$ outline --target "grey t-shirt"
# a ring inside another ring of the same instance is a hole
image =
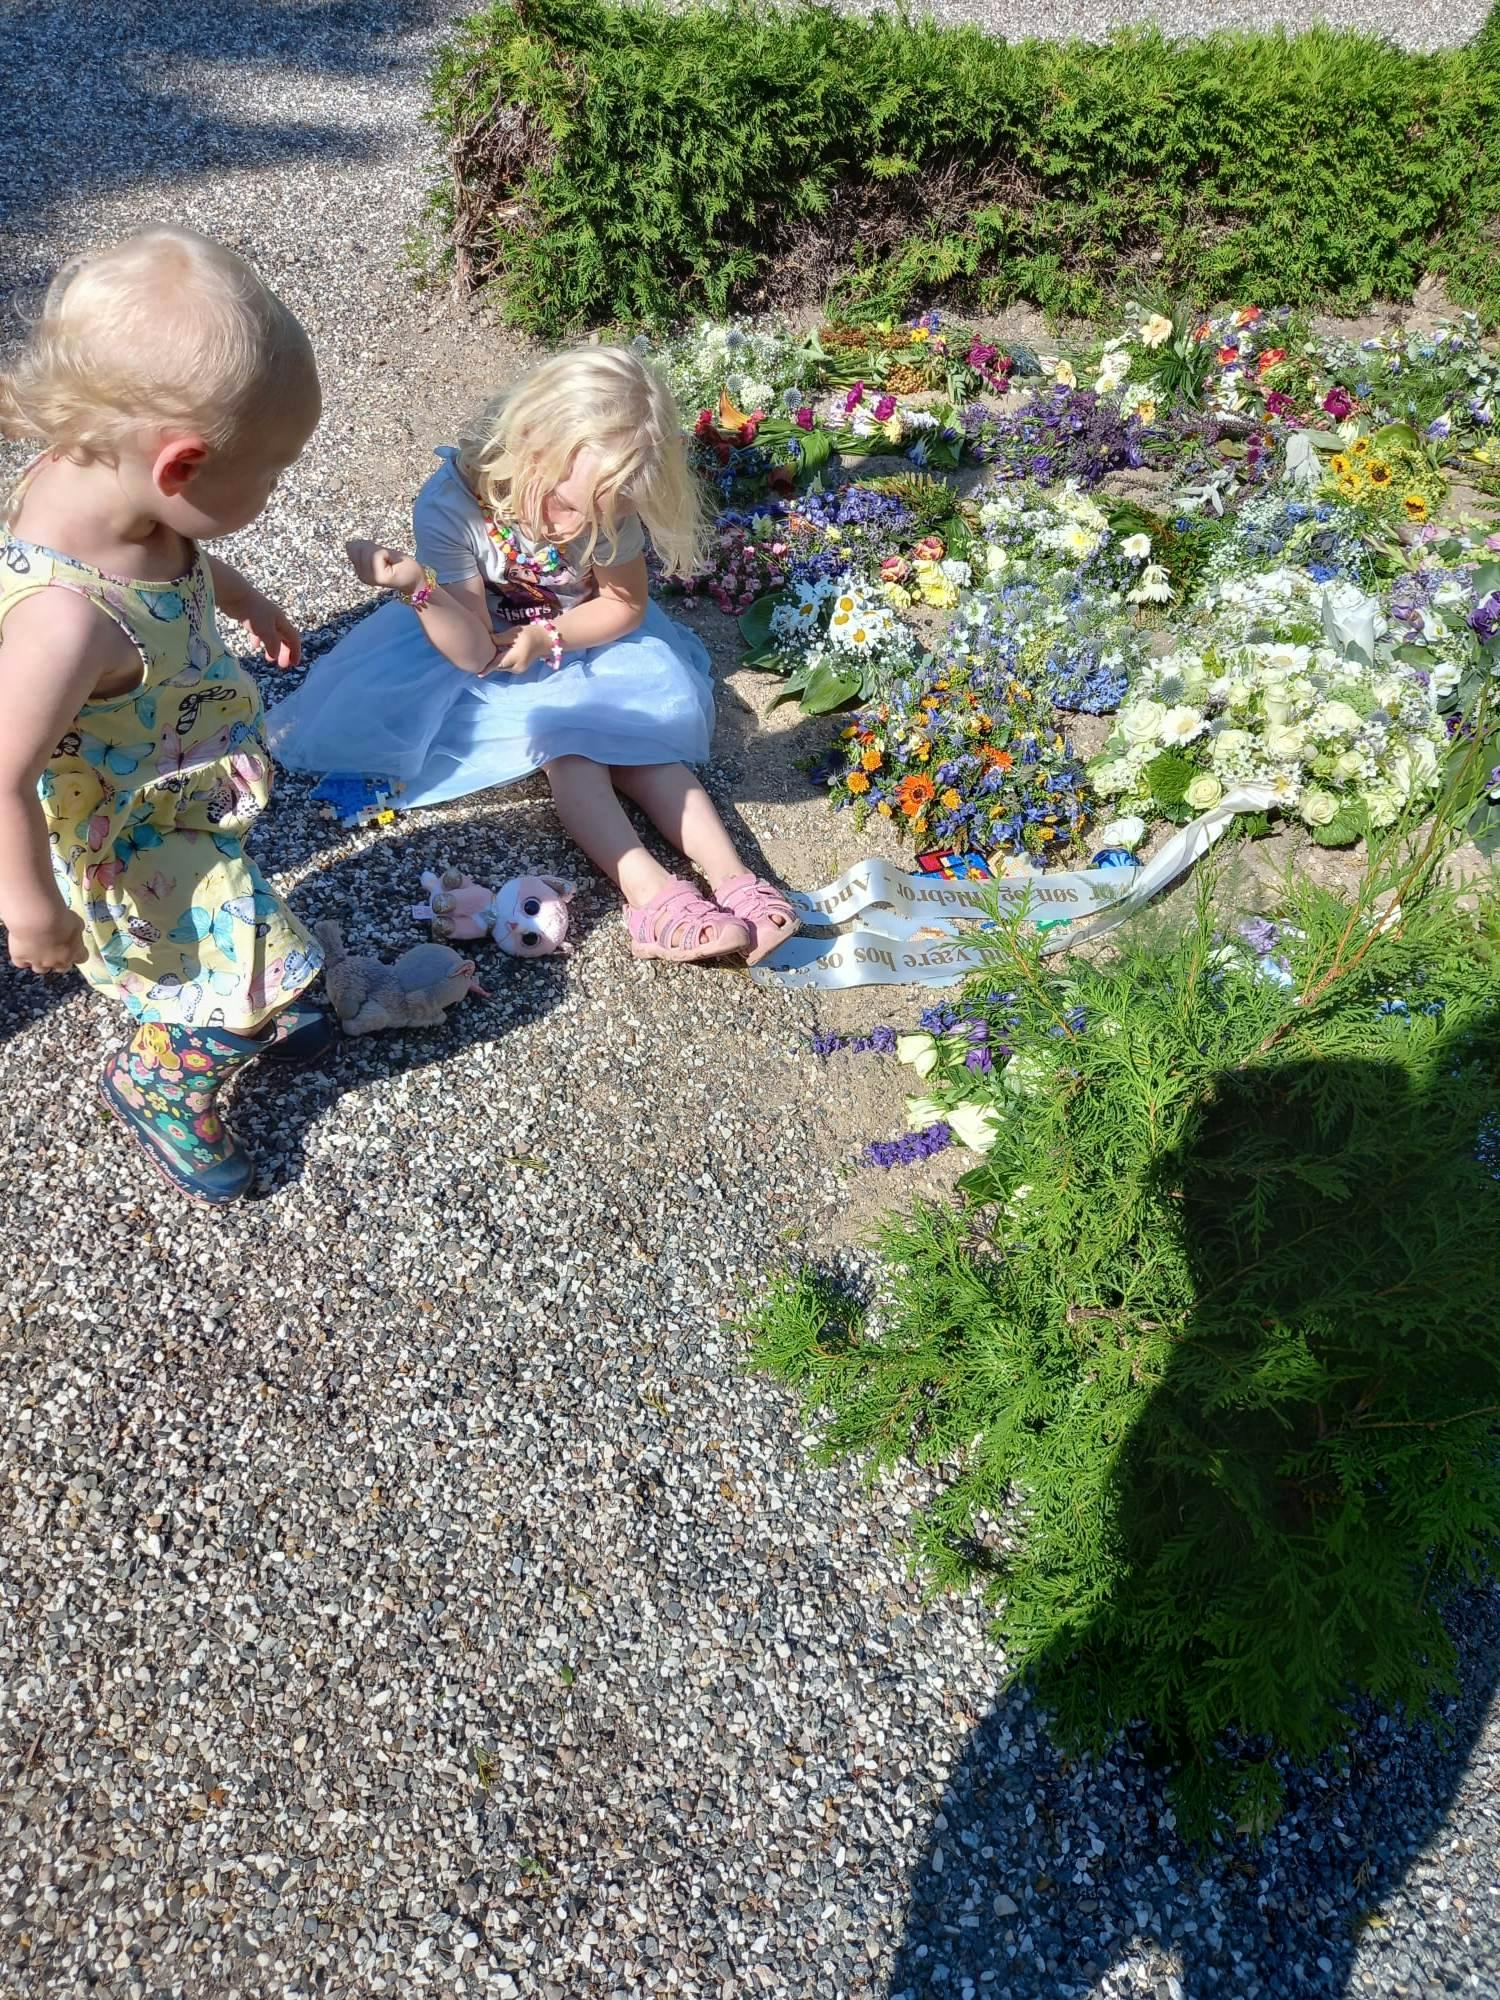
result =
[[[632,513],[621,522],[616,539],[597,538],[591,559],[586,559],[587,537],[581,536],[556,546],[561,566],[550,566],[542,545],[534,544],[518,526],[514,531],[521,560],[510,561],[492,533],[487,514],[458,471],[454,449],[444,446],[437,454],[442,462],[421,489],[412,509],[417,559],[434,570],[440,584],[455,584],[477,575],[483,577],[497,617],[518,624],[537,614],[555,617],[596,594],[592,570],[626,564],[644,553],[644,534],[639,518]]]

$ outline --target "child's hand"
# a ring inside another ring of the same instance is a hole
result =
[[[541,625],[533,623],[521,627],[516,637],[497,662],[493,672],[520,673],[551,653],[551,637]]]
[[[425,580],[426,572],[414,557],[392,548],[367,540],[356,539],[345,545],[348,558],[358,577],[370,587],[408,593],[419,588]]]
[[[268,660],[284,670],[295,668],[301,661],[301,635],[277,603],[258,591],[251,591],[241,609],[239,621],[249,629]]]
[[[67,972],[87,957],[81,920],[58,900],[32,914],[17,913],[16,920],[8,924],[8,944],[10,960],[16,968],[42,974]]]

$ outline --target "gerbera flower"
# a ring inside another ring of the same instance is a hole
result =
[[[916,772],[903,779],[897,789],[897,798],[902,810],[909,818],[917,819],[935,796],[936,789],[930,777]]]

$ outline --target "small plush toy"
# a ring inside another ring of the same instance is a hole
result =
[[[521,876],[493,891],[460,871],[448,869],[439,874],[427,870],[421,879],[429,901],[413,907],[413,917],[431,924],[435,938],[467,940],[490,936],[508,954],[519,957],[537,957],[573,949],[566,940],[569,923],[568,904],[575,892],[573,883],[546,876]]]
[[[425,943],[412,947],[389,966],[374,958],[350,956],[345,949],[340,925],[327,920],[312,927],[325,952],[325,987],[346,1034],[361,1035],[391,1028],[441,1025],[447,1009],[469,992],[488,997],[474,978],[475,964],[443,944]]]

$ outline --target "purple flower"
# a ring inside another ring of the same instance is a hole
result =
[[[894,1140],[869,1142],[863,1155],[864,1163],[872,1167],[891,1168],[915,1164],[943,1150],[952,1143],[952,1133],[945,1123],[938,1122],[922,1130]]]
[[[806,433],[814,429],[814,412],[810,407],[802,406],[797,409],[794,416],[794,421],[797,427]]]
[[[1323,398],[1322,407],[1325,412],[1340,422],[1352,413],[1354,406],[1353,400],[1347,391],[1341,387],[1336,386]]]
[[[887,394],[880,397],[874,407],[873,415],[876,421],[883,423],[887,421],[895,414],[896,406],[896,399],[893,395]]]

